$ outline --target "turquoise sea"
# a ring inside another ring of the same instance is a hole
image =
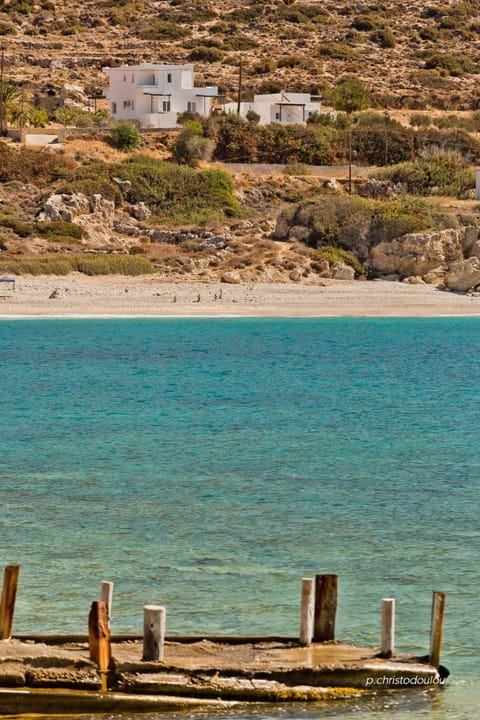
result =
[[[432,590],[447,591],[442,663],[452,671],[445,690],[396,692],[326,704],[243,707],[225,714],[195,713],[196,717],[284,718],[373,720],[378,717],[477,720],[480,710],[480,320],[472,318],[402,319],[238,319],[0,320],[0,564],[21,563],[14,633],[86,633],[88,611],[102,580],[114,581],[112,632],[142,632],[144,603],[166,604],[168,634],[298,634],[301,578],[324,572],[339,573],[340,590],[337,638],[378,646],[381,598],[397,598],[396,648],[418,654],[427,654]]]

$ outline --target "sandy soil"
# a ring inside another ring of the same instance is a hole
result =
[[[153,276],[133,278],[121,276],[89,277],[79,274],[72,274],[65,277],[22,277],[17,279],[14,292],[6,282],[0,289],[0,316],[62,317],[100,317],[225,316],[292,317],[350,316],[423,316],[480,315],[480,297],[474,294],[464,295],[443,291],[428,285],[411,285],[389,281],[353,282],[326,280],[317,285],[287,284],[264,284],[234,285],[222,283],[166,283]]]

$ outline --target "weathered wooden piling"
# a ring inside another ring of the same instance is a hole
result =
[[[112,607],[113,593],[113,582],[106,581],[102,581],[101,585],[100,594],[99,600],[105,602],[107,607],[108,621],[108,625],[110,629]]]
[[[394,653],[395,637],[395,598],[386,598],[382,600],[381,609],[381,637],[380,654],[382,658],[391,658]]]
[[[305,646],[311,645],[313,636],[314,610],[315,608],[315,583],[314,579],[308,578],[302,578],[301,595],[301,613],[300,636],[300,643]]]
[[[2,640],[10,638],[12,628],[18,582],[20,565],[7,565],[4,570],[2,593],[0,603],[0,639]]]
[[[315,580],[315,601],[314,624],[313,640],[316,642],[321,642],[335,639],[335,625],[337,605],[338,589],[338,575],[334,574],[317,574]]]
[[[91,606],[89,617],[89,643],[90,659],[97,663],[100,675],[102,692],[108,691],[108,672],[111,662],[111,645],[110,632],[108,622],[108,613],[106,601],[94,601]]]
[[[443,592],[438,592],[434,591],[432,599],[431,629],[430,636],[430,644],[429,663],[433,666],[437,668],[440,666],[440,658],[442,638],[445,607],[445,598],[446,594]]]
[[[165,633],[166,621],[166,608],[162,606],[152,605],[144,606],[144,624],[143,647],[143,660],[150,661],[163,660],[164,652]]]

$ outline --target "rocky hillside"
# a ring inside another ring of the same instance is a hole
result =
[[[245,96],[257,91],[305,89],[328,97],[328,91],[343,73],[353,73],[371,85],[378,107],[417,109],[427,107],[451,110],[474,109],[480,106],[478,75],[480,71],[480,3],[476,0],[451,0],[447,2],[412,0],[399,4],[397,0],[346,2],[295,0],[206,1],[190,0],[2,0],[0,8],[0,31],[5,60],[4,77],[15,83],[24,82],[32,91],[50,85],[59,89],[65,82],[83,84],[90,93],[106,85],[102,66],[143,61],[164,62],[195,62],[198,82],[218,84],[227,95],[234,98],[237,90],[239,62],[243,63]]]

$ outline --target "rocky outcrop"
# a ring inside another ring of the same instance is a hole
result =
[[[446,273],[444,282],[446,287],[451,290],[461,292],[465,292],[474,288],[480,285],[480,260],[476,257],[472,257],[458,261],[452,264]]]
[[[383,274],[397,273],[402,276],[422,276],[428,273],[440,265],[446,266],[463,259],[462,240],[466,229],[449,229],[438,232],[409,233],[389,242],[384,242],[370,248],[369,257],[369,264],[372,269]]]
[[[115,218],[115,203],[98,194],[87,196],[81,193],[64,193],[51,195],[44,204],[43,208],[37,216],[38,222],[61,220],[78,224],[85,229],[88,240],[101,242],[110,239],[111,233]]]
[[[350,266],[340,262],[336,262],[331,265],[331,271],[333,279],[340,280],[354,280],[355,273],[354,269]]]

